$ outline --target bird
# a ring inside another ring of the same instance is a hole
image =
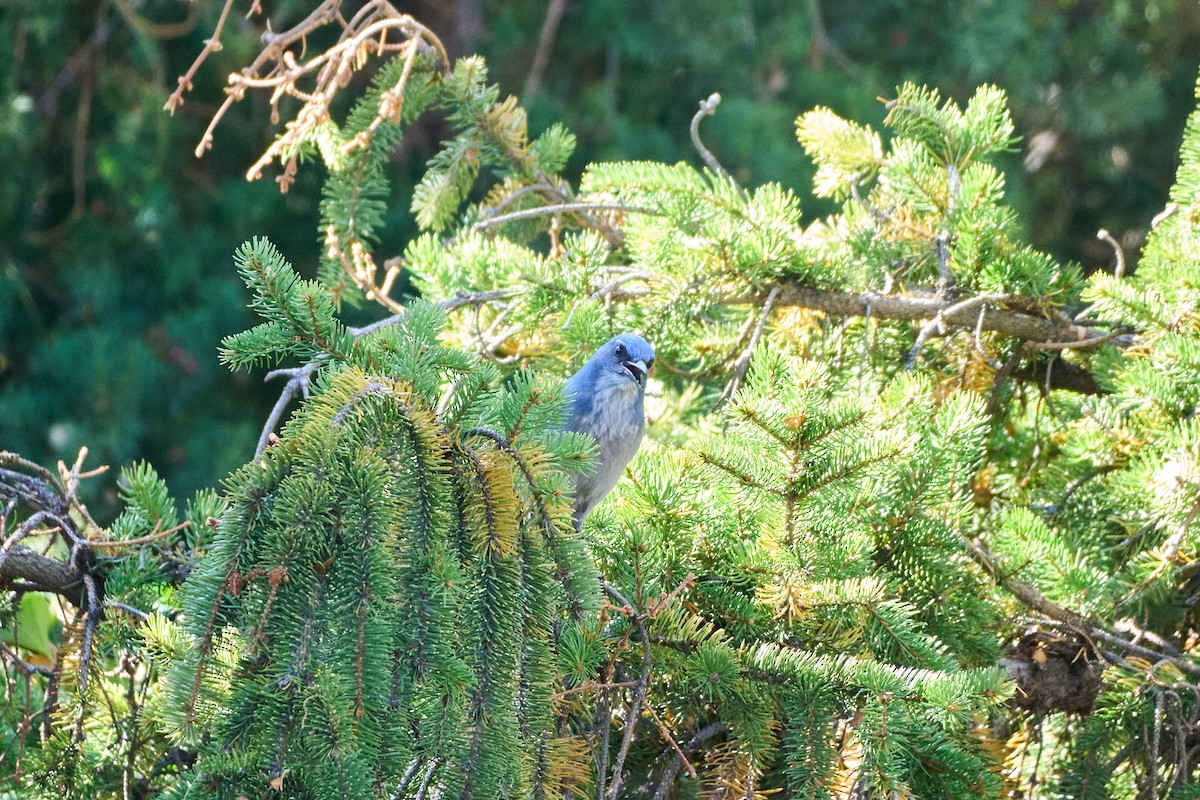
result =
[[[634,333],[624,333],[614,337],[597,350],[579,370],[567,380],[565,387],[569,410],[564,430],[588,434],[596,440],[599,452],[591,470],[577,475],[574,482],[574,521],[576,530],[581,530],[585,518],[614,487],[626,466],[639,449],[645,430],[644,400],[647,377],[655,361],[655,352],[646,340]]]

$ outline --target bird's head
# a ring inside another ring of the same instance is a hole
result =
[[[653,349],[647,341],[636,334],[626,333],[612,338],[593,356],[593,360],[604,372],[611,372],[634,381],[640,388],[644,389],[647,375],[654,364],[655,356]]]

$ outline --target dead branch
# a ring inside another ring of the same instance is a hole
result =
[[[686,753],[693,753],[709,740],[727,731],[729,726],[723,722],[714,722],[700,729],[690,741],[680,748]],[[684,766],[684,762],[678,755],[665,773],[653,796],[653,800],[665,800],[675,779],[680,771]]]
[[[400,12],[387,0],[369,0],[347,21],[341,15],[342,0],[323,0],[304,20],[281,32],[266,31],[262,36],[263,48],[250,65],[229,76],[225,100],[214,115],[195,151],[198,158],[212,146],[215,130],[227,112],[251,90],[268,90],[273,120],[279,122],[279,103],[285,96],[300,99],[304,105],[279,136],[247,172],[248,179],[257,179],[268,164],[285,155],[293,159],[297,145],[329,118],[329,109],[337,93],[349,84],[354,74],[364,70],[371,61],[392,53],[406,53],[405,69],[398,85],[383,93],[375,122],[347,147],[364,147],[382,120],[398,118],[402,105],[403,90],[418,50],[429,50],[442,71],[449,69],[450,60],[439,38],[411,16]],[[181,105],[198,69],[211,54],[221,49],[220,37],[234,0],[226,1],[213,33],[165,105],[170,112]],[[306,42],[315,32],[334,23],[342,27],[338,39],[331,47],[307,57]],[[284,174],[284,189],[294,168],[289,161]]]
[[[721,101],[721,94],[714,93],[706,99],[699,102],[699,109],[692,119],[690,126],[690,134],[693,145],[705,163],[712,172],[729,180],[733,180],[730,174],[704,144],[699,135],[699,124],[704,117],[714,114]]]
[[[566,0],[549,0],[546,15],[539,36],[539,40],[524,88],[523,97],[529,97],[537,93],[542,83],[555,37],[566,8]]]
[[[734,363],[733,373],[718,402],[718,407],[736,394],[742,383],[747,373],[755,350],[761,337],[768,318],[779,293],[780,287],[775,285],[768,293],[753,329],[749,341],[742,354]]]
[[[659,212],[654,209],[628,206],[620,203],[593,203],[562,203],[526,209],[484,218],[472,226],[472,230],[481,231],[491,227],[513,221],[540,216],[555,214],[594,211],[617,211],[625,213],[636,213],[657,216]]]

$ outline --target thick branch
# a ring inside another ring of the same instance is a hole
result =
[[[83,606],[84,586],[82,574],[68,564],[42,555],[27,547],[15,545],[0,565],[0,586],[11,587],[18,585],[23,588],[57,593],[79,608]]]
[[[809,308],[838,316],[865,316],[869,314],[876,318],[906,321],[932,320],[940,315],[945,328],[974,330],[980,317],[977,304],[965,304],[958,300],[907,294],[885,295],[871,292],[855,293],[819,290],[783,283],[774,305]],[[1130,346],[1137,340],[1134,334],[1109,335],[1113,332],[1091,328],[1064,320],[1060,321],[1018,312],[997,309],[988,311],[981,328],[1030,342],[1081,343],[1079,350],[1097,346],[1102,338],[1107,343],[1122,347]],[[764,292],[732,298],[727,302],[761,305],[765,302],[768,292]]]

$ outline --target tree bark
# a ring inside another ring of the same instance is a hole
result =
[[[883,319],[906,321],[933,320],[940,315],[946,328],[973,330],[977,324],[982,303],[966,304],[967,298],[943,299],[935,297],[910,294],[877,294],[872,292],[852,293],[805,288],[792,283],[781,283],[774,305],[809,308],[838,316],[871,316]],[[1084,343],[1110,336],[1112,332],[1070,322],[1002,309],[987,309],[981,329],[1037,343]],[[1133,333],[1125,333],[1106,339],[1105,343],[1125,348],[1137,340]],[[730,303],[761,304],[766,301],[767,291],[731,299]],[[1101,343],[1080,344],[1077,349],[1089,349]]]
[[[27,547],[16,545],[9,552],[0,567],[0,587],[54,592],[78,607],[83,605],[84,587],[82,575],[77,569],[61,561],[44,556]]]

